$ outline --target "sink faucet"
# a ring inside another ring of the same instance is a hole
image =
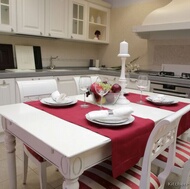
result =
[[[58,58],[58,56],[54,57],[51,56],[50,59],[50,65],[47,67],[50,69],[54,69],[55,67],[54,63],[53,65],[53,60]]]

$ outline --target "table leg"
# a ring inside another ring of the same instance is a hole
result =
[[[15,142],[15,137],[13,136],[9,133],[5,131],[5,138],[4,138],[6,150],[7,152],[7,161],[8,171],[10,183],[10,189],[17,189],[16,171],[16,165],[15,150],[16,140]]]
[[[64,180],[62,188],[65,189],[79,189],[79,185],[78,178],[74,179],[66,179]]]

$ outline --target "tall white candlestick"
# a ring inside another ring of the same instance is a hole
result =
[[[128,54],[128,43],[125,41],[124,41],[120,43],[120,54]]]

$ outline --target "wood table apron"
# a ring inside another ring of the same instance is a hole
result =
[[[147,140],[155,124],[152,120],[148,119],[142,118],[135,116],[135,120],[133,123],[119,127],[104,127],[94,123],[89,122],[85,117],[85,114],[91,111],[95,110],[99,110],[99,106],[92,104],[90,104],[89,108],[81,108],[80,105],[83,101],[78,101],[77,105],[67,107],[59,108],[52,107],[44,105],[38,101],[31,102],[27,102],[27,104],[44,111],[65,120],[73,123],[79,126],[81,126],[90,130],[98,133],[111,139],[112,153],[112,168],[113,176],[116,177],[120,175],[132,166],[136,164],[143,155]],[[135,144],[139,146],[139,148],[134,148]]]

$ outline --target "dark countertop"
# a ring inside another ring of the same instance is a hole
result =
[[[120,70],[104,69],[105,68],[98,70],[90,70],[87,68],[81,68],[73,67],[71,68],[58,68],[54,70],[47,69],[37,70],[32,70],[22,71],[24,70],[14,72],[5,70],[0,70],[0,79],[16,78],[33,77],[37,77],[56,76],[63,76],[76,75],[95,74],[109,75],[112,76],[120,77]],[[137,78],[139,74],[143,73],[144,74],[148,74],[151,81],[152,82],[164,82],[168,84],[174,84],[182,86],[186,86],[190,87],[190,79],[173,78],[167,77],[162,77],[151,75],[149,75],[149,73],[153,73],[153,71],[137,71],[139,72],[130,73],[130,77],[133,78]]]

